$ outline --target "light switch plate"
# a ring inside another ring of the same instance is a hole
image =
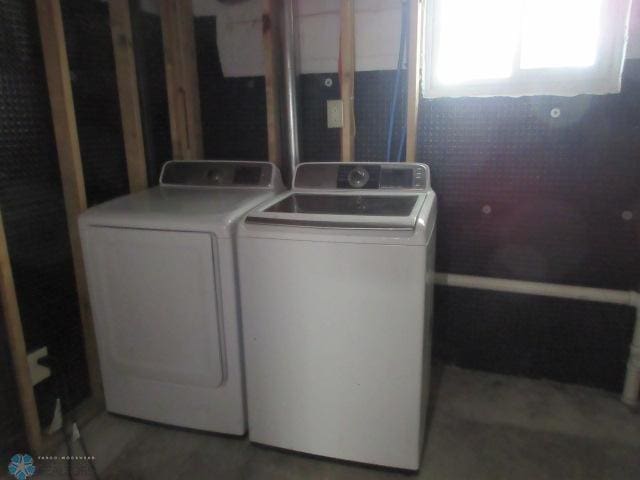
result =
[[[327,100],[327,128],[343,128],[343,104],[342,100]]]

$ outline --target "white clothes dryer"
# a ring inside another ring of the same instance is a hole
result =
[[[79,223],[107,410],[115,413],[178,426],[237,435],[244,434],[247,428],[237,284],[235,232],[238,221],[247,211],[281,191],[283,187],[278,169],[266,162],[194,161],[172,161],[164,165],[158,187],[116,199],[90,209],[80,216]]]

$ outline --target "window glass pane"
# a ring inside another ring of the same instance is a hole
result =
[[[601,8],[602,0],[525,0],[525,13],[523,21],[523,26],[521,60],[521,68],[526,69],[570,67],[588,67],[595,63],[598,44]]]
[[[520,35],[522,4],[520,0],[442,0],[437,3],[437,37],[435,42],[436,52],[436,78],[439,83],[454,84],[477,80],[507,78],[511,76]]]

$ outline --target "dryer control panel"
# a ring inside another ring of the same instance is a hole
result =
[[[274,169],[272,164],[266,162],[228,161],[213,161],[203,160],[201,161],[171,161],[166,163],[161,173],[160,184],[164,186],[188,186],[211,187],[267,187],[272,184]]]
[[[296,171],[294,187],[299,188],[327,189],[404,190],[425,190],[429,188],[429,175],[428,166],[421,164],[410,164],[355,162],[351,163],[307,163],[299,165]]]

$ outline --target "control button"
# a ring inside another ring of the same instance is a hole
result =
[[[362,167],[357,167],[350,171],[348,177],[348,181],[350,186],[354,188],[361,188],[365,186],[369,180],[370,176],[368,171]]]

